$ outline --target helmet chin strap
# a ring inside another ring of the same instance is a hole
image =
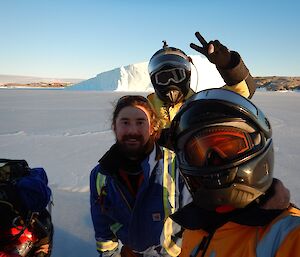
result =
[[[166,95],[170,101],[170,103],[175,104],[179,102],[183,97],[183,95],[181,91],[179,90],[170,90]]]

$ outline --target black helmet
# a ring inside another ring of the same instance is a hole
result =
[[[208,89],[198,93],[189,99],[173,119],[170,130],[171,140],[179,162],[179,168],[192,195],[195,203],[205,209],[214,210],[222,206],[226,206],[234,208],[242,208],[252,202],[265,193],[272,183],[274,159],[271,125],[260,109],[247,99],[232,91],[221,89]]]
[[[165,40],[164,43],[163,48],[156,52],[151,58],[149,62],[148,69],[149,75],[155,91],[159,98],[164,101],[168,103],[175,104],[179,102],[183,98],[187,95],[190,88],[190,84],[191,68],[190,58],[181,50],[173,47],[169,47]]]

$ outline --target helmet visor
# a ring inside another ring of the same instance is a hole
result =
[[[175,83],[179,83],[185,80],[187,76],[186,73],[185,69],[181,68],[171,68],[173,69],[162,70],[154,74],[155,83],[158,85],[164,86],[170,84],[171,81]]]
[[[185,159],[189,166],[202,168],[207,167],[216,167],[225,165],[244,156],[245,153],[247,153],[253,149],[255,145],[249,133],[236,128],[228,127],[211,127],[203,130],[193,136],[189,139],[185,145]],[[256,141],[255,143],[261,143]]]

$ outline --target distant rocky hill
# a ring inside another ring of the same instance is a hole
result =
[[[259,88],[263,88],[267,90],[268,91],[274,91],[291,90],[295,90],[300,91],[300,77],[293,77],[275,76],[271,76],[269,77],[255,77],[254,79],[258,87]]]
[[[254,77],[255,83],[257,84],[258,88],[264,89],[268,91],[272,91],[295,90],[300,91],[300,77],[286,77],[276,76],[272,76],[270,77]],[[45,83],[47,82],[42,82],[38,83],[34,82],[35,83],[28,83],[24,84],[18,83],[7,83],[0,85],[3,87],[15,87],[13,88],[20,87],[66,87],[72,85],[72,83],[64,82],[51,82]]]
[[[93,86],[97,83],[97,78],[99,77],[103,79],[103,74],[106,75],[104,81],[108,91],[120,90],[119,84],[131,84],[127,81],[124,82],[121,78],[119,82],[120,74],[114,74],[111,72],[104,72],[106,73],[99,74],[96,78],[96,82],[92,79],[88,80],[76,79],[52,79],[32,77],[18,76],[0,75],[0,87],[5,88],[20,88],[24,87],[29,88],[72,88],[72,84],[73,85],[82,81],[83,87],[78,90],[90,90],[85,84],[89,85],[89,83],[93,85],[92,90],[99,90]],[[262,77],[254,77],[255,82],[258,88],[263,89],[267,91],[282,91],[287,90],[300,91],[300,77],[274,76],[264,76]],[[146,69],[146,64],[144,68],[140,70],[145,71],[137,75],[132,71],[127,74],[123,68],[127,79],[129,78],[139,84],[144,84],[148,85],[147,90],[151,87],[151,83]],[[135,83],[132,89],[128,87],[123,88],[124,91],[137,89]],[[202,82],[203,86],[204,85],[208,84],[207,80]],[[199,74],[199,78],[203,78],[203,74]],[[217,85],[215,81],[214,85],[220,86],[220,81]],[[202,90],[202,88],[197,88],[196,91]],[[216,72],[215,76],[220,76]],[[144,90],[144,87],[141,87],[142,91]],[[111,82],[112,86],[108,87]],[[112,71],[116,73],[116,69]],[[122,92],[122,86],[121,89]]]
[[[8,75],[6,75],[0,74],[0,86],[13,87],[22,87],[26,86],[31,87],[29,86],[36,87],[44,87],[48,85],[49,86],[58,87],[58,85],[63,86],[78,83],[84,79],[64,78],[47,78],[28,76]]]
[[[0,84],[0,88],[21,88],[64,88],[73,84],[74,83],[68,82],[33,82],[31,83],[8,83]]]

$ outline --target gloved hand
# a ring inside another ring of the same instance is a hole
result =
[[[117,253],[113,253],[112,255],[103,254],[103,253],[98,256],[100,257],[109,257],[107,256],[112,257],[121,257],[121,253],[115,252]]]
[[[124,257],[138,257],[138,254],[134,253],[128,246],[124,246],[123,244],[121,251],[121,256]]]
[[[227,47],[223,45],[217,40],[211,41],[208,44],[207,42],[198,31],[194,34],[202,45],[202,47],[193,43],[189,44],[191,45],[189,46],[198,52],[206,56],[209,61],[217,66],[217,67],[222,68],[229,68],[231,60],[231,53],[227,48]]]
[[[121,254],[119,250],[118,249],[117,247],[116,249],[109,251],[105,251],[99,254],[99,257],[121,257]]]

